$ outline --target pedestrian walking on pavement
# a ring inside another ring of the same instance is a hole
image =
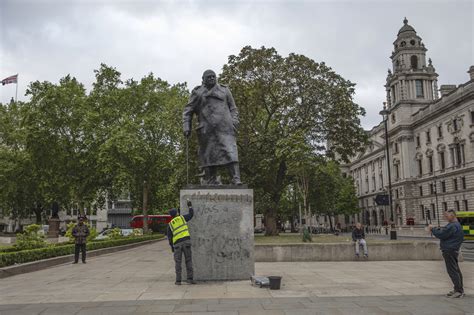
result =
[[[176,277],[175,285],[181,285],[182,273],[182,257],[184,253],[187,276],[186,283],[193,284],[197,283],[193,279],[193,274],[192,257],[190,235],[188,228],[187,222],[193,218],[194,212],[191,201],[187,200],[187,204],[189,209],[189,213],[185,215],[180,215],[176,209],[172,209],[168,212],[172,218],[167,229],[167,235],[172,251],[174,254]]]
[[[79,260],[79,254],[81,251],[82,255],[82,262],[86,264],[86,247],[87,237],[89,236],[90,232],[88,227],[85,223],[84,225],[85,217],[81,216],[79,217],[78,218],[78,223],[74,227],[72,231],[72,235],[75,239],[75,249],[74,264],[77,264]]]
[[[446,266],[447,271],[455,288],[445,296],[452,298],[460,298],[464,297],[463,278],[458,262],[459,251],[464,239],[464,235],[462,227],[458,221],[454,210],[448,210],[444,212],[444,217],[449,223],[444,227],[433,227],[429,224],[429,229],[436,238],[440,239],[440,247]]]
[[[355,243],[355,254],[358,259],[359,257],[359,248],[361,244],[363,247],[364,253],[364,257],[368,259],[368,251],[367,244],[365,240],[365,234],[364,229],[361,225],[360,223],[356,223],[356,227],[353,229],[352,234],[352,239]]]

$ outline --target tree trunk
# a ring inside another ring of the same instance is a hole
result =
[[[35,206],[33,209],[33,210],[35,214],[36,220],[36,224],[37,224],[41,225],[42,221],[42,208],[38,206]]]
[[[143,202],[142,206],[143,210],[143,230],[145,234],[148,232],[148,208],[147,210],[148,202],[148,185],[146,181],[144,181],[143,186]]]
[[[265,215],[265,235],[268,236],[277,236],[279,233],[276,223],[276,212],[275,208],[270,208],[272,209],[268,209]]]
[[[327,216],[329,220],[330,226],[330,231],[333,232],[333,231],[332,216],[328,214]]]
[[[84,202],[80,202],[79,212],[79,216],[84,217],[85,215],[85,204]]]

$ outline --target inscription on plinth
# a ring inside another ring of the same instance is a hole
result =
[[[194,280],[248,280],[254,273],[254,239],[253,216],[253,189],[227,189],[223,188],[215,189],[193,189],[180,190],[180,203],[181,209],[187,209],[186,200],[188,199],[192,202],[195,213],[193,219],[188,223],[191,236],[194,276]]]

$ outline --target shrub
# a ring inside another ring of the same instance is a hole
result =
[[[44,236],[39,234],[41,226],[36,224],[32,224],[25,227],[24,232],[17,235],[16,243],[12,246],[17,250],[25,250],[30,249],[41,248],[47,246],[47,244],[44,239]]]
[[[73,254],[74,250],[74,244],[59,245],[51,245],[43,248],[39,248],[9,252],[0,252],[0,268],[18,263],[24,263],[44,259]],[[87,243],[87,250],[92,250],[123,245],[146,241],[156,239],[161,239],[164,235],[153,234],[155,235],[148,235],[136,237],[129,237],[125,238],[104,240],[99,242],[91,242]]]
[[[121,234],[121,229],[119,228],[115,228],[111,230],[107,235],[109,238],[110,239],[118,239],[123,237],[122,232]]]
[[[139,228],[135,228],[132,233],[131,236],[141,236],[145,233],[143,233],[143,229]]]

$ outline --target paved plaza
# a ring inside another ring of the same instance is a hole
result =
[[[474,262],[461,262],[467,296],[459,301],[442,297],[451,287],[442,261],[338,262],[256,263],[257,275],[282,275],[283,279],[281,290],[275,291],[250,286],[250,281],[216,282],[174,286],[174,267],[170,250],[166,240],[133,249],[89,259],[87,264],[64,265],[11,277],[0,280],[0,314],[147,314],[151,313],[208,314],[465,314],[474,313]]]

